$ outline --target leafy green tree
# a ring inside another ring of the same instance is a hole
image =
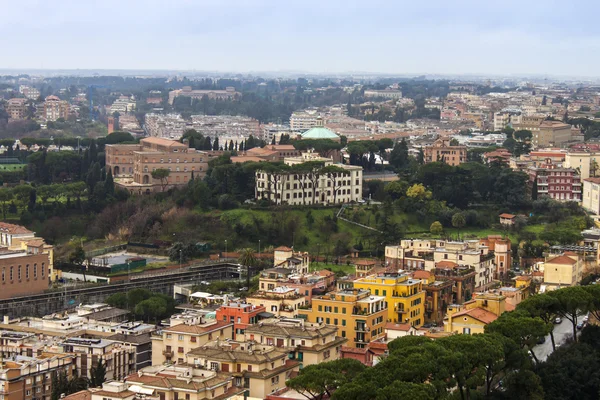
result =
[[[156,179],[160,181],[162,190],[164,192],[166,187],[168,184],[168,177],[170,176],[170,172],[168,169],[164,168],[159,168],[151,172],[152,179]]]
[[[135,142],[134,138],[130,133],[121,131],[115,131],[111,133],[105,138],[105,144],[116,144],[126,142]]]
[[[6,188],[2,188],[1,190],[0,188],[0,203],[2,207],[3,217],[5,219],[6,219],[6,215],[8,204],[13,200],[14,196],[13,191],[10,189]]]
[[[111,170],[109,169],[106,175],[106,179],[104,183],[104,187],[107,195],[112,196],[114,196],[115,190],[114,180],[112,174]]]
[[[364,365],[358,361],[353,359],[337,359],[339,360],[310,365],[302,369],[297,377],[293,378],[285,383],[288,387],[301,393],[309,399],[319,399],[330,398],[339,387],[351,381],[366,369]]]
[[[556,298],[546,293],[531,296],[518,304],[517,309],[519,311],[523,311],[533,318],[540,317],[546,324],[551,325],[554,321],[557,314],[557,308],[558,302]],[[550,334],[553,350],[556,349],[553,329],[551,329]]]
[[[90,191],[90,193],[93,193],[93,191],[96,185],[101,179],[101,170],[100,165],[98,162],[94,162],[90,171],[88,172],[86,182]]]
[[[443,232],[443,228],[442,224],[438,221],[434,221],[430,226],[430,233],[434,235],[441,235]]]

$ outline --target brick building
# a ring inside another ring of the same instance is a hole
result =
[[[528,188],[533,199],[548,197],[558,201],[573,201],[580,202],[582,198],[582,186],[580,176],[576,170],[571,168],[563,168],[551,163],[542,164],[537,167],[529,167],[527,171],[529,176],[529,183]]]

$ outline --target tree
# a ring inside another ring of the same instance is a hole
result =
[[[341,187],[343,182],[342,178],[348,175],[348,172],[344,169],[340,167],[334,165],[330,165],[325,167],[321,171],[321,175],[325,175],[331,183],[331,187],[333,194],[333,203],[336,204],[337,202],[337,194]]]
[[[438,221],[434,221],[430,226],[430,233],[434,235],[441,235],[443,232],[443,228],[442,224]]]
[[[159,168],[151,172],[152,179],[156,179],[160,180],[162,189],[163,193],[168,183],[168,178],[170,175],[170,171],[167,169],[163,168]]]
[[[86,182],[88,186],[90,193],[93,193],[93,191],[96,185],[101,179],[101,170],[100,165],[98,162],[94,162],[90,171],[88,172]]]
[[[214,141],[212,145],[212,150],[217,151],[219,150],[219,142],[218,137],[215,137]]]
[[[397,169],[402,168],[408,164],[408,146],[406,141],[407,140],[403,139],[394,146],[390,154],[389,163]]]
[[[415,199],[419,201],[431,199],[432,195],[431,191],[428,191],[423,184],[419,183],[420,184],[415,184],[408,188],[406,192],[407,197]]]
[[[577,331],[578,317],[592,307],[593,301],[592,295],[582,287],[578,286],[573,286],[556,290],[549,292],[549,295],[556,299],[556,313],[561,316],[569,320],[572,323],[573,339],[577,343]]]
[[[247,267],[247,287],[250,288],[250,276],[251,268],[257,265],[257,259],[254,250],[250,248],[246,248],[242,250],[242,251],[239,257],[238,262],[243,265]]]
[[[102,387],[102,385],[106,380],[106,365],[103,361],[101,357],[99,357],[97,362],[90,370],[90,386],[95,387]]]
[[[105,138],[105,144],[116,144],[126,142],[135,142],[134,138],[130,133],[121,131],[115,131],[111,133]]]
[[[114,196],[115,190],[114,180],[110,169],[108,169],[105,182],[105,188],[107,195],[112,196]]]
[[[297,391],[309,399],[317,399],[330,398],[336,390],[341,386],[352,381],[356,377],[363,372],[366,368],[363,364],[356,360],[352,359],[339,359],[333,361],[310,365],[301,370],[297,377],[290,379],[286,384],[288,387]]]
[[[539,317],[541,319],[547,324],[551,325],[555,319],[557,311],[557,299],[546,293],[531,296],[517,305],[517,310],[526,312],[530,316],[533,318]],[[550,330],[550,334],[553,350],[556,349],[553,329]]]
[[[458,237],[460,241],[460,229],[466,225],[466,220],[464,214],[459,212],[452,215],[452,226],[458,229]]]
[[[11,189],[5,188],[1,188],[0,191],[0,202],[2,206],[3,218],[6,219],[6,213],[8,204],[13,200],[14,196],[13,192]]]

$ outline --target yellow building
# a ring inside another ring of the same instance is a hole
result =
[[[353,288],[355,289],[332,292],[322,296],[313,297],[311,309],[299,310],[298,314],[309,322],[323,323],[337,327],[339,336],[348,339],[348,347],[364,348],[371,341],[384,336],[384,328],[388,314],[385,297],[372,295],[368,290]]]
[[[448,306],[446,317],[444,319],[444,331],[452,333],[473,334],[483,333],[486,325],[496,320],[500,315],[506,311],[506,297],[502,295],[494,293],[484,293],[477,296],[472,300],[461,305],[452,304]]]
[[[265,307],[266,311],[271,313],[277,317],[282,317],[293,318],[297,316],[299,308],[306,306],[309,302],[306,296],[302,295],[297,288],[293,288],[285,286],[278,286],[268,290],[261,290],[246,298],[246,302],[255,306],[260,306]]]
[[[376,296],[384,296],[387,306],[387,321],[397,323],[408,323],[415,327],[419,327],[424,323],[425,309],[425,291],[423,287],[423,281],[419,279],[412,279],[408,274],[390,273],[383,273],[385,274],[374,275],[358,279],[354,281],[354,288],[367,290]]]
[[[543,268],[544,278],[543,286],[548,290],[553,290],[562,287],[569,286],[573,286],[581,282],[583,266],[579,256],[575,253],[568,252],[563,255],[558,256],[547,260],[540,269]]]

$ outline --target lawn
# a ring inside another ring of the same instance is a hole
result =
[[[24,167],[27,165],[25,164],[0,164],[0,171],[16,171],[24,169]]]
[[[319,271],[325,269],[329,269],[337,275],[347,275],[354,274],[355,270],[354,265],[348,265],[344,263],[336,264],[320,262],[312,262],[310,268],[311,271]]]

